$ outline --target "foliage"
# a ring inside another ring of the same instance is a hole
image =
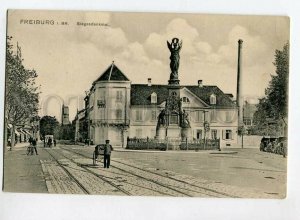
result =
[[[282,128],[287,126],[288,106],[288,90],[289,68],[289,43],[286,43],[282,50],[275,50],[275,59],[274,64],[276,68],[276,72],[275,75],[271,75],[271,80],[268,87],[265,91],[265,97],[259,100],[259,103],[257,107],[257,110],[254,115],[254,122],[256,126],[255,128],[258,134],[266,135],[267,134],[272,135],[276,135]]]
[[[55,117],[51,116],[43,116],[40,121],[40,133],[43,139],[45,138],[45,135],[55,135],[56,132],[55,132],[58,127],[59,127],[59,123]]]
[[[6,67],[5,71],[6,73],[5,96],[5,117],[8,124],[12,124],[14,131],[18,126],[22,126],[26,123],[30,122],[30,119],[36,117],[38,112],[39,94],[39,88],[36,84],[35,79],[36,81],[37,74],[35,70],[30,70],[25,68],[22,57],[21,53],[21,49],[17,44],[17,51],[16,53],[13,51],[14,47],[12,43],[12,37],[7,36],[6,55]],[[14,135],[12,135],[12,146],[14,146]]]
[[[55,133],[56,138],[62,140],[74,140],[75,136],[75,128],[74,124],[71,124],[67,125],[62,125],[58,127]]]

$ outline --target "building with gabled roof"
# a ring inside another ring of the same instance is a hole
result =
[[[167,99],[169,95],[168,85],[163,85],[153,84],[149,78],[147,84],[132,84],[128,77],[112,62],[112,63],[93,83],[85,99],[86,103],[85,114],[89,123],[88,138],[93,144],[104,144],[106,139],[110,139],[112,145],[125,147],[127,138],[148,138],[150,139],[155,138],[158,118],[161,111],[165,108]],[[236,146],[238,125],[237,116],[237,108],[235,103],[231,94],[225,94],[221,89],[216,86],[210,86],[204,85],[201,79],[194,85],[180,85],[180,98],[182,107],[188,115],[191,127],[191,137],[196,140],[203,139],[220,139],[222,147]],[[209,129],[204,129],[205,123],[209,124]]]

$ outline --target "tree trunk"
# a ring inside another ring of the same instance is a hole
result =
[[[8,137],[7,126],[8,128],[7,124],[7,120],[5,118],[4,129],[4,145],[3,150],[3,154],[4,156],[7,151],[8,139],[7,135]]]
[[[15,145],[15,124],[12,124],[11,133],[11,148],[12,150]]]

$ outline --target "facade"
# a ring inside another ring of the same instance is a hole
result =
[[[257,110],[257,108],[256,104],[252,104],[247,101],[245,101],[243,107],[243,121],[246,131],[247,134],[252,134],[253,127],[255,126],[254,121],[254,115]]]
[[[62,107],[62,117],[61,121],[62,125],[66,125],[70,124],[69,117],[69,107],[64,105]]]
[[[176,91],[180,100],[180,107],[185,114],[189,125],[187,137],[192,140],[211,139],[220,139],[221,147],[233,147],[237,145],[238,114],[238,110],[235,103],[230,95],[224,93],[216,86],[207,86],[200,80],[194,85],[178,85],[170,89],[170,85],[159,85],[153,84],[149,78],[147,84],[133,84],[119,68],[113,63],[94,81],[90,90],[85,99],[86,108],[78,113],[76,117],[76,138],[84,137],[82,126],[87,122],[88,132],[87,137],[95,144],[104,144],[106,139],[110,139],[112,144],[117,147],[126,147],[127,138],[148,138],[153,139],[159,136],[157,127],[160,114],[166,107],[168,99],[173,90]],[[177,123],[178,117],[169,117],[170,121],[166,131],[170,135],[172,131],[172,123]],[[175,132],[174,135],[180,135]]]

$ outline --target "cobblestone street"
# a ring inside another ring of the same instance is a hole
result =
[[[261,152],[257,149],[230,149],[219,152],[215,151],[196,151],[138,152],[116,149],[112,155],[111,168],[104,169],[100,157],[97,164],[93,166],[92,157],[93,147],[87,147],[71,145],[58,145],[52,148],[43,148],[39,145],[38,149],[39,155],[26,156],[26,146],[17,148],[5,154],[4,177],[4,190],[12,192],[27,192],[73,194],[129,195],[140,196],[176,196],[199,197],[223,197],[246,198],[284,198],[286,193],[286,159],[277,155]]]

